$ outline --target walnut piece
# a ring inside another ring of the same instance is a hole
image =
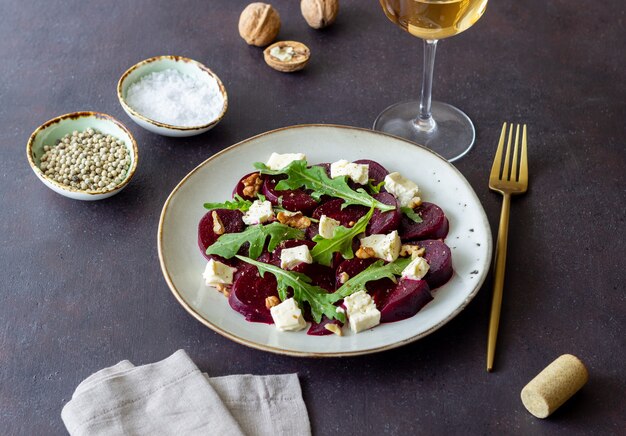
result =
[[[216,211],[212,211],[211,218],[212,216],[213,222],[213,232],[217,235],[221,235],[225,233],[225,228],[223,224]]]
[[[258,193],[263,183],[263,181],[259,173],[254,173],[242,180],[243,186],[244,184],[243,194],[248,197],[255,197]]]
[[[371,247],[367,247],[361,246],[355,253],[356,257],[362,259],[366,259],[375,257],[375,252]]]
[[[417,257],[422,257],[425,252],[425,248],[421,248],[417,245],[406,244],[402,244],[399,256],[403,257],[407,257],[410,255],[413,260]]]
[[[264,50],[264,60],[270,67],[278,71],[288,73],[298,71],[304,68],[307,64],[310,58],[310,49],[305,45],[296,41],[280,41],[271,45]]]
[[[230,290],[227,285],[223,284],[215,284],[216,289],[221,293],[227,298],[230,296]]]
[[[311,220],[300,212],[282,212],[282,211],[277,214],[277,220],[281,223],[297,229],[304,229],[308,228],[311,224]]]
[[[408,205],[409,208],[413,209],[421,205],[422,203],[422,201],[420,197],[415,197],[411,199]]]
[[[342,284],[346,283],[349,279],[349,276],[345,271],[340,273],[338,279],[339,277],[339,282]]]
[[[343,336],[343,332],[341,328],[337,324],[331,323],[327,324],[323,327],[327,330],[330,331],[339,336]]]
[[[276,306],[281,303],[280,302],[279,298],[275,296],[270,296],[265,299],[265,305],[267,309],[271,309],[269,308]]]
[[[240,36],[250,45],[254,45],[260,47],[266,46],[274,41],[279,32],[281,23],[279,13],[269,4],[260,2],[256,2],[248,5],[241,13],[238,26]]]
[[[301,12],[307,23],[311,27],[317,29],[323,28],[333,23],[338,15],[339,7],[339,0],[301,0]]]

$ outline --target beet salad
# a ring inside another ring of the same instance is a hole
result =
[[[201,251],[208,261],[203,276],[207,285],[215,288],[227,297],[230,307],[244,316],[247,321],[274,324],[280,331],[296,331],[308,328],[309,335],[343,334],[345,323],[355,333],[370,329],[381,323],[392,322],[412,317],[433,299],[431,292],[446,283],[453,274],[450,248],[443,242],[448,232],[448,221],[440,206],[422,200],[419,188],[414,182],[397,172],[390,173],[379,163],[369,160],[345,161],[309,165],[303,153],[280,154],[272,153],[267,162],[254,164],[255,171],[243,176],[235,186],[232,199],[221,203],[205,203],[207,211],[198,224],[198,241]]]

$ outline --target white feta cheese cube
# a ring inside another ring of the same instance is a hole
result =
[[[305,154],[301,153],[290,153],[284,154],[272,153],[266,164],[266,166],[272,170],[280,170],[284,168],[294,161],[299,160],[306,160]]]
[[[364,185],[368,183],[369,165],[365,164],[358,164],[350,162],[346,160],[340,160],[331,164],[331,178],[334,178],[343,176],[347,176],[356,183]]]
[[[335,228],[339,226],[340,222],[334,219],[330,218],[325,215],[321,215],[319,222],[319,233],[323,238],[329,239],[333,237],[334,232]]]
[[[277,329],[283,331],[298,331],[303,329],[306,327],[306,323],[302,315],[302,312],[293,298],[290,298],[277,305],[270,308],[271,315]]]
[[[384,180],[385,182],[384,188],[398,199],[402,207],[410,207],[411,201],[417,196],[419,189],[417,185],[397,172],[394,172],[387,175]]]
[[[245,224],[250,225],[261,224],[266,222],[274,218],[274,214],[271,202],[265,201],[255,200],[252,204],[247,212],[243,215],[242,219]]]
[[[401,240],[396,230],[386,235],[382,234],[376,234],[361,238],[360,242],[362,247],[370,247],[374,252],[376,257],[387,261],[388,262],[393,262],[398,258],[401,247]]]
[[[345,298],[344,303],[347,313],[351,330],[355,333],[374,327],[380,323],[381,314],[370,295],[363,290],[355,293]]]
[[[233,275],[236,269],[222,263],[213,259],[210,259],[207,264],[203,273],[203,277],[207,286],[214,286],[220,284],[229,285],[233,283]]]
[[[427,261],[422,257],[417,257],[412,260],[402,272],[401,275],[404,278],[415,280],[419,280],[423,278],[427,273],[430,267]]]
[[[281,268],[287,270],[291,269],[297,265],[303,263],[312,264],[313,260],[307,245],[301,245],[295,247],[282,249],[281,254]]]

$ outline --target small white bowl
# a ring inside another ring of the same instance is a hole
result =
[[[123,108],[132,120],[140,126],[150,131],[161,135],[175,137],[184,137],[197,135],[208,131],[220,122],[226,112],[228,105],[227,93],[219,77],[203,64],[188,58],[177,56],[158,56],[140,62],[128,69],[121,77],[118,82],[117,91],[118,98]],[[172,69],[201,80],[206,80],[210,77],[216,81],[224,100],[224,105],[218,117],[209,123],[199,126],[176,126],[160,122],[146,117],[129,106],[125,99],[129,86],[148,74],[161,71]]]
[[[66,114],[52,119],[44,123],[31,134],[26,147],[27,157],[30,165],[35,174],[47,187],[60,194],[72,199],[92,201],[110,197],[121,191],[130,181],[134,174],[137,167],[138,155],[137,145],[132,135],[122,123],[109,115],[97,112],[85,111]],[[58,140],[75,130],[82,131],[91,128],[105,134],[111,135],[123,141],[129,152],[131,163],[127,176],[120,184],[113,188],[102,191],[95,191],[83,190],[61,184],[46,177],[40,168],[41,158],[44,153],[44,145],[55,146]]]

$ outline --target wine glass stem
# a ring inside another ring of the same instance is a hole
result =
[[[415,122],[416,128],[421,131],[427,132],[436,129],[436,124],[431,113],[432,93],[432,89],[434,66],[437,44],[438,40],[424,40],[424,69],[423,73],[420,100],[419,115]]]

